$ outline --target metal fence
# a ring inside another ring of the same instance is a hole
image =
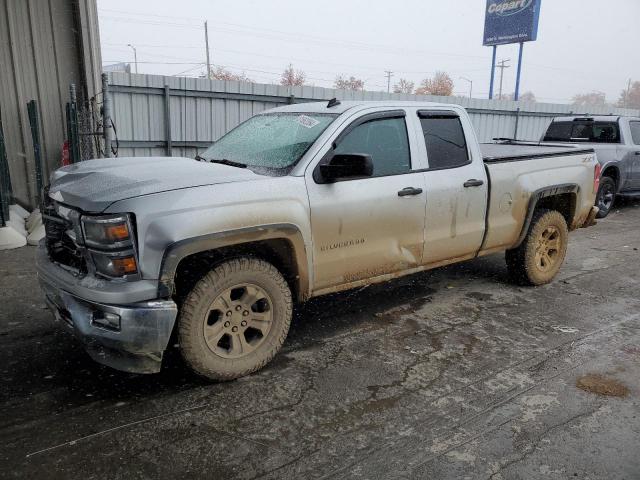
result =
[[[115,128],[113,146],[119,156],[162,156],[169,155],[193,157],[238,124],[260,111],[285,104],[327,100],[335,97],[342,100],[403,100],[426,101],[459,104],[467,109],[475,126],[480,142],[487,142],[496,137],[516,138],[522,140],[538,140],[554,116],[570,114],[615,114],[640,115],[637,110],[602,107],[592,107],[587,111],[573,105],[517,102],[504,100],[490,100],[404,94],[389,94],[382,92],[356,92],[308,86],[292,87],[241,82],[111,72],[109,76],[109,90],[112,102],[112,117]]]
[[[104,157],[107,156],[105,152],[103,140],[103,117],[101,107],[102,103],[98,98],[103,94],[101,92],[85,101],[78,101],[76,97],[76,88],[73,83],[70,87],[70,100],[66,105],[65,120],[66,118],[66,137],[68,142],[69,156],[68,163],[73,163],[85,160]]]

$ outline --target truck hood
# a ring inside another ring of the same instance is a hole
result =
[[[78,163],[58,169],[51,175],[49,194],[52,199],[88,212],[101,212],[115,201],[167,191],[214,184],[253,180],[261,178],[250,170],[205,162],[199,162],[189,158],[163,157],[131,157],[92,160]]]

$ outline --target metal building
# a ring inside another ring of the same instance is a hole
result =
[[[35,99],[39,109],[39,116],[43,173],[45,177],[60,164],[62,145],[65,139],[65,107],[69,99],[69,84],[76,84],[80,100],[90,98],[100,91],[101,58],[96,0],[0,0],[0,112],[6,145],[7,155],[15,200],[24,206],[34,206],[36,194],[34,154],[26,103]]]

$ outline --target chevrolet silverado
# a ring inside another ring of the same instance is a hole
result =
[[[456,105],[412,102],[342,102],[336,101],[296,104],[261,112],[233,129],[195,159],[182,158],[125,158],[92,160],[63,167],[52,174],[43,216],[47,233],[37,252],[39,279],[47,301],[59,321],[73,330],[94,360],[124,371],[148,373],[160,371],[164,350],[176,343],[188,366],[210,379],[228,380],[254,372],[272,360],[287,337],[294,302],[504,251],[509,274],[519,283],[538,286],[553,280],[565,258],[569,231],[594,224],[600,168],[591,147],[542,145],[511,142],[479,145],[467,111]]]

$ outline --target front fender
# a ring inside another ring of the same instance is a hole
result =
[[[181,260],[191,255],[224,247],[235,246],[258,241],[278,239],[285,239],[291,243],[297,270],[298,291],[298,298],[301,302],[309,297],[310,290],[309,275],[310,269],[309,258],[302,233],[296,225],[292,224],[281,223],[268,225],[250,227],[208,234],[178,241],[168,246],[164,252],[159,275],[158,294],[159,298],[167,298],[174,292],[174,282],[177,268]]]

